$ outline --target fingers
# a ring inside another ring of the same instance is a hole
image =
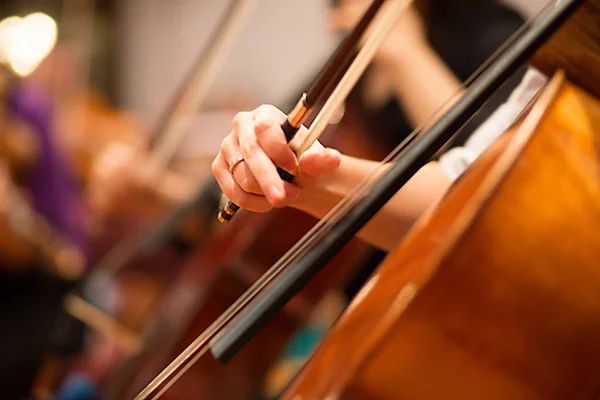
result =
[[[228,172],[228,164],[224,159],[221,151],[217,156],[212,165],[212,171],[225,196],[241,207],[248,210],[258,212],[269,212],[273,207],[264,196],[246,192],[236,181],[232,175]]]
[[[297,167],[297,159],[287,142],[281,126],[286,119],[285,115],[275,108],[268,106],[261,106],[253,112],[254,120],[254,130],[258,143],[271,160],[278,166],[289,172],[294,172]]]
[[[246,163],[242,161],[235,166],[231,172],[232,172],[236,181],[246,192],[261,195],[263,194],[259,184]],[[237,142],[232,135],[228,135],[223,141],[221,145],[221,154],[227,165],[228,173],[230,164],[241,156],[241,151]]]
[[[254,129],[254,121],[251,113],[239,113],[234,120],[234,129],[239,139],[239,146],[245,162],[256,179],[262,191],[271,203],[275,204],[281,202],[285,197],[285,191],[283,183],[278,174],[272,160],[266,155],[257,140]]]
[[[277,171],[277,165],[287,170],[293,171],[297,170],[297,159],[287,144],[285,136],[281,130],[281,125],[287,117],[273,106],[263,106],[250,113],[238,113],[234,119],[232,132],[223,140],[219,154],[213,163],[213,173],[226,196],[241,207],[254,211],[264,212],[272,208],[286,205],[299,197],[299,189],[292,185],[281,180]],[[241,157],[243,161],[234,164],[230,172],[230,165]]]

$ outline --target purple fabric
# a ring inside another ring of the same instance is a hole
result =
[[[25,178],[25,183],[30,192],[35,209],[87,255],[87,247],[83,215],[83,204],[76,184],[58,150],[54,142],[53,133],[54,125],[52,100],[31,84],[19,83],[9,94],[7,101],[7,108],[14,116],[20,118],[31,127],[38,140],[39,152],[36,162]]]

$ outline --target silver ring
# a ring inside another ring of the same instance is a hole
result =
[[[233,170],[240,162],[244,161],[244,159],[243,157],[239,157],[237,158],[229,164],[229,169],[228,169],[231,175],[232,174],[233,176]]]

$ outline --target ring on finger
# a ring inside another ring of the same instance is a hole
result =
[[[242,157],[238,157],[232,161],[229,165],[228,172],[233,175],[233,171],[236,166],[243,161],[244,161],[244,158]]]

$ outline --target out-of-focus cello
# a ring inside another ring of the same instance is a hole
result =
[[[202,187],[195,193],[190,179],[168,170],[168,166],[179,143],[189,127],[189,121],[206,95],[214,74],[244,21],[251,12],[255,0],[233,1],[224,19],[216,29],[207,49],[197,59],[166,112],[159,118],[149,139],[155,140],[155,145],[148,149],[150,140],[138,140],[135,145],[125,140],[109,140],[102,146],[98,143],[92,145],[99,150],[92,158],[85,158],[86,153],[82,151],[82,162],[90,172],[89,195],[95,199],[90,202],[98,207],[96,219],[101,224],[97,227],[92,260],[97,261],[89,281],[99,277],[114,279],[120,270],[129,270],[122,277],[125,286],[150,277],[154,283],[146,287],[151,293],[144,297],[151,297],[154,303],[176,274],[177,268],[164,268],[164,265],[180,265],[186,255],[169,245],[169,235],[176,236],[180,230],[192,232],[186,240],[193,242],[197,230],[195,225],[201,225],[201,235],[208,230],[200,217],[184,224],[182,215],[196,216],[202,194]],[[93,129],[101,128],[104,113],[82,113],[86,127]],[[139,328],[144,322],[153,306],[148,304],[137,307],[139,314],[130,324],[132,329]],[[177,203],[181,203],[192,195],[196,196],[178,209],[169,214]],[[82,307],[78,317],[85,319],[85,311]],[[92,317],[87,323],[95,325]],[[93,106],[103,103],[89,102]],[[188,230],[180,225],[191,226]],[[163,218],[164,224],[157,224]],[[83,304],[79,299],[75,303]],[[88,143],[82,138],[81,143]]]

